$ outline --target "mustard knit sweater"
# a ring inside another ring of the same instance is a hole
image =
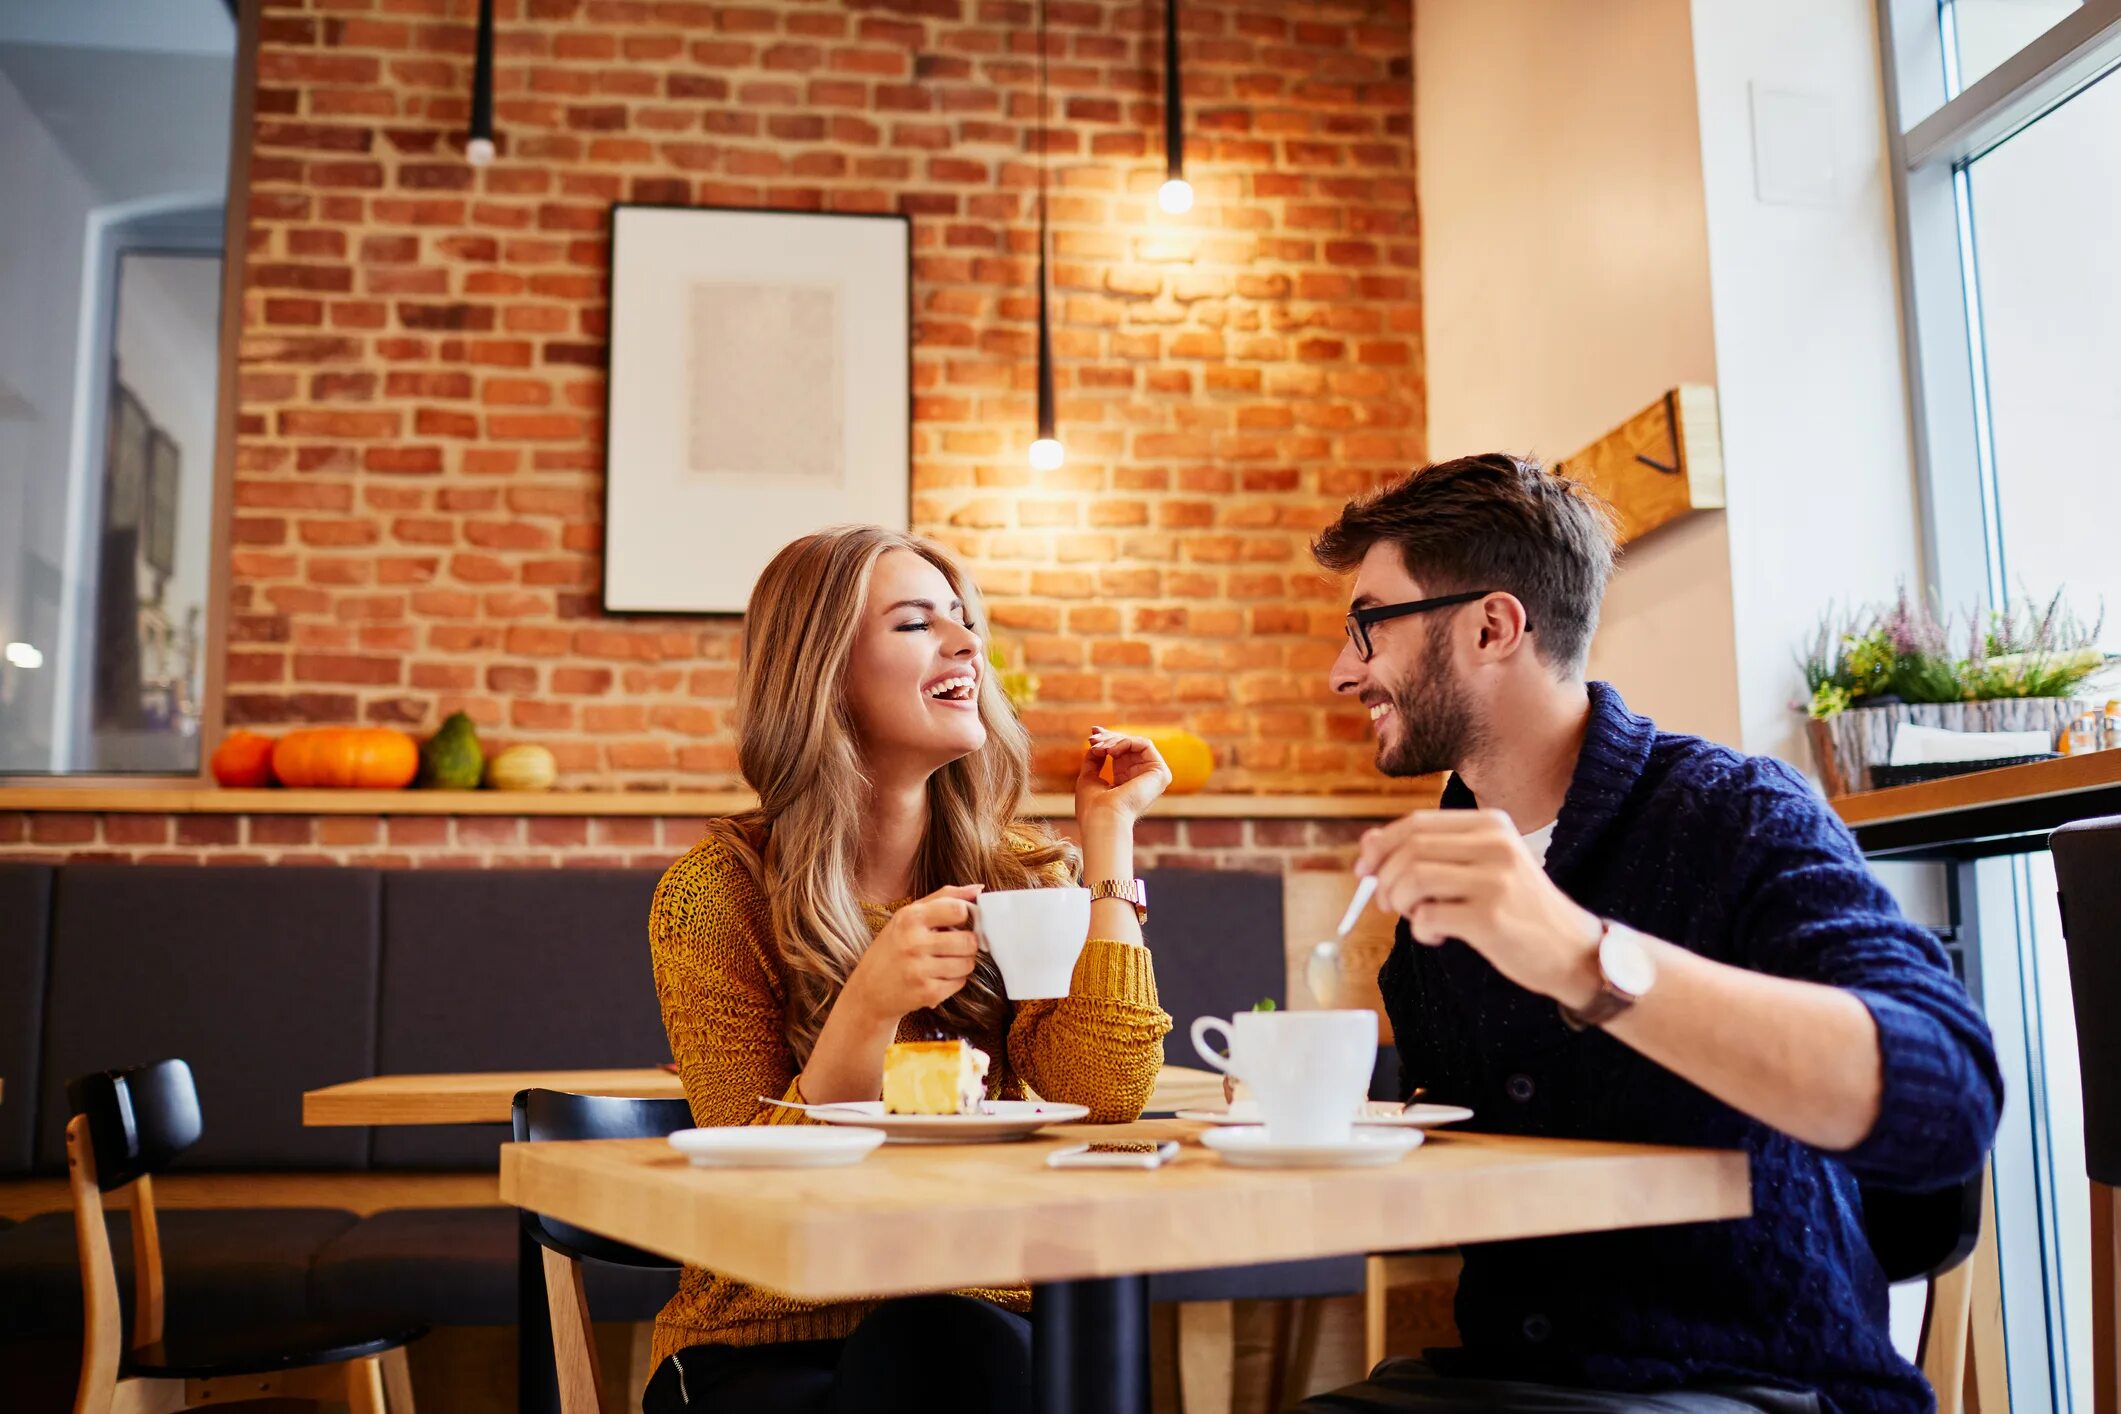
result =
[[[756,878],[727,844],[710,838],[673,864],[658,886],[650,915],[650,947],[662,1016],[696,1125],[717,1126],[806,1122],[800,1113],[759,1104],[760,1095],[795,1099],[799,1065],[784,1036],[785,979],[765,897]],[[1068,998],[1015,1005],[1006,1034],[967,1036],[992,1058],[989,1098],[1022,1098],[1028,1089],[1043,1098],[1086,1105],[1096,1122],[1124,1122],[1137,1117],[1155,1085],[1170,1019],[1159,1007],[1147,948],[1094,939],[1082,951]],[[839,1338],[850,1333],[875,1302],[820,1304],[792,1299],[690,1266],[655,1324],[652,1357],[657,1364],[676,1351],[701,1343],[740,1345]],[[938,1029],[932,1016],[918,1012],[901,1021],[900,1039],[933,1038]],[[1029,1310],[1027,1290],[968,1292],[1018,1312]],[[865,908],[872,930],[881,930],[892,909]],[[1073,883],[1056,865],[1048,884]]]

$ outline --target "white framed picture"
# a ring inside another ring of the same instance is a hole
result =
[[[856,521],[908,529],[910,464],[910,222],[902,215],[618,205],[613,208],[611,321],[606,450],[604,609],[616,613],[740,613],[765,563],[788,541],[829,525]]]

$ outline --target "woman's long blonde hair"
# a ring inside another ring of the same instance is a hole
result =
[[[741,772],[762,801],[757,811],[717,823],[713,833],[733,845],[761,882],[788,980],[786,1035],[799,1063],[806,1063],[826,1016],[872,937],[854,883],[869,789],[846,694],[846,673],[865,611],[874,564],[889,550],[910,550],[938,568],[965,607],[967,621],[985,628],[978,589],[944,549],[920,538],[872,526],[842,526],[805,536],[779,551],[760,577],[747,607],[737,688],[736,725]],[[914,897],[951,884],[981,883],[996,889],[1034,887],[1058,860],[1079,875],[1080,859],[1074,847],[1044,829],[1014,823],[1029,780],[1029,737],[983,663],[978,700],[985,746],[935,772],[928,784],[929,816],[914,868]],[[939,1025],[953,1034],[991,1034],[1004,1026],[1009,1009],[992,959],[983,953],[964,987],[934,1012]]]

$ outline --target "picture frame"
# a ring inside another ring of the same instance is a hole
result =
[[[743,612],[753,585],[773,555],[791,540],[830,525],[863,521],[905,531],[911,522],[911,222],[905,215],[617,204],[612,209],[610,365],[607,387],[603,608],[611,614],[726,614]]]

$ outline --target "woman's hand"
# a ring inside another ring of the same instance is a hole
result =
[[[1148,738],[1113,734],[1100,727],[1093,727],[1075,786],[1076,819],[1083,823],[1103,814],[1129,826],[1139,819],[1172,782],[1172,773]],[[1112,768],[1112,785],[1106,786],[1101,772],[1108,761]]]
[[[960,990],[977,965],[978,945],[972,929],[973,903],[984,886],[948,886],[900,908],[873,940],[843,987],[839,1005],[854,1004],[879,1023],[888,1018],[893,1026],[908,1013],[940,1005]]]

